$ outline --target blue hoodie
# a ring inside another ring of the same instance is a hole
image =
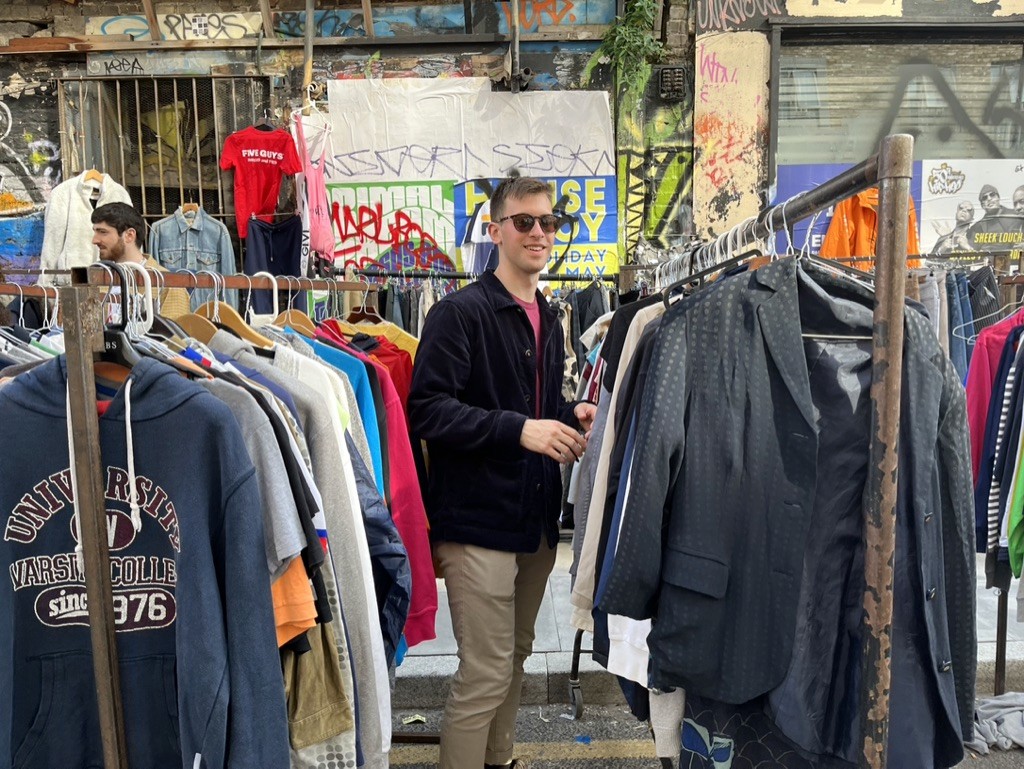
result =
[[[288,767],[289,759],[283,683],[277,648],[256,478],[236,422],[225,404],[163,364],[145,359],[136,365],[99,421],[128,761],[132,769],[176,767]],[[16,451],[7,452],[0,467],[0,734],[0,766],[22,769],[91,768],[103,765],[83,577],[76,554],[77,529],[70,461],[65,359],[62,355],[0,388],[0,421],[6,434],[18,436]]]

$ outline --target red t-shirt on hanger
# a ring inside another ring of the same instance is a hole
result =
[[[292,175],[302,170],[292,136],[282,129],[267,131],[251,126],[227,136],[219,165],[224,170],[235,169],[235,185],[234,192],[237,230],[240,237],[246,238],[249,219],[252,214],[265,221],[272,221],[277,204],[282,176],[286,174]]]

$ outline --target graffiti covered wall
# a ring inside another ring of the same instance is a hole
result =
[[[816,0],[696,0],[695,16],[698,34],[703,33],[755,29],[764,29],[769,18],[779,19],[792,18],[839,19],[902,18],[908,20],[948,21],[954,23],[969,20],[1000,19],[1024,15],[1024,0],[1001,0],[997,2],[979,2],[975,0],[952,0],[948,3],[931,0]]]
[[[599,275],[618,271],[618,222],[610,112],[607,95],[601,92],[524,93],[516,95],[492,92],[485,78],[457,78],[430,80],[331,81],[328,90],[334,136],[359,137],[355,146],[337,145],[325,171],[336,238],[335,258],[350,266],[413,267],[431,269],[473,268],[489,213],[488,197],[495,184],[512,169],[550,181],[554,189],[553,201],[562,199],[565,212],[579,218],[574,236],[565,228],[557,233],[555,253],[560,256],[572,240],[562,271],[567,274]]]
[[[662,249],[678,245],[693,234],[693,100],[690,92],[680,101],[667,101],[661,98],[656,80],[652,78],[646,87],[640,103],[632,108],[630,96],[620,94],[617,125],[618,189],[623,225],[619,241],[622,254],[632,254],[641,237]],[[688,73],[685,80],[692,83],[692,74]]]
[[[258,36],[262,23],[260,13],[227,11],[223,12],[212,12],[156,14],[163,40],[213,40],[236,39]],[[147,18],[142,14],[90,17],[86,19],[86,35],[130,35],[134,40],[147,41],[152,39]]]
[[[52,188],[61,182],[61,169],[58,120],[55,88],[50,83],[51,69],[8,65],[0,68],[0,268],[32,268],[37,266],[42,240],[42,210]]]
[[[768,127],[768,80],[769,46],[765,36],[757,32],[737,32],[727,35],[706,35],[697,39],[697,91],[694,110],[694,139],[696,152],[694,189],[697,233],[705,237],[722,232],[757,212],[761,208]]]
[[[820,20],[821,28],[839,30],[852,19],[876,19],[894,24],[904,21],[948,22],[948,30],[938,34],[954,36],[962,31],[961,23],[1024,17],[1024,0],[1003,0],[999,2],[907,0],[694,0],[694,18],[697,34],[694,135],[697,154],[694,174],[695,206],[699,234],[715,233],[757,212],[777,180],[767,178],[768,134],[768,109],[781,110],[780,105],[768,105],[769,60],[767,31],[769,18],[784,25],[787,18]],[[927,96],[926,112],[942,110],[948,117],[948,125],[939,129],[946,144],[942,154],[957,158],[957,145],[968,135],[985,144],[979,135],[999,136],[1021,130],[1019,98],[1008,104],[997,76],[979,78],[970,89],[977,91],[979,82],[984,92],[969,94],[952,82],[943,83],[944,75],[931,62],[914,60],[901,65],[902,79],[891,96],[891,105],[881,120],[875,111],[849,109],[843,113],[847,136],[863,137],[866,148],[856,152],[860,160],[874,152],[881,137],[894,130],[934,129],[934,125],[918,126],[923,90],[935,91]],[[795,143],[836,141],[811,119],[790,137]],[[817,111],[809,74],[803,84],[791,86],[806,88],[808,102],[794,106],[825,118],[826,110]],[[827,83],[818,74],[820,89],[851,87],[839,73]],[[864,73],[863,55],[849,56],[848,66],[859,77]],[[887,98],[886,94],[865,93],[858,96],[868,103]],[[991,149],[1000,143],[995,137],[986,156],[1002,157]],[[1010,63],[1019,66],[1019,46]],[[781,125],[779,143],[787,141]]]

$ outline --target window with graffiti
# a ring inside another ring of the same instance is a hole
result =
[[[915,156],[993,159],[1024,156],[1024,100],[1022,96],[1023,43],[917,43],[904,41],[898,44],[785,45],[781,53],[778,99],[777,165],[857,162],[876,151],[881,137],[893,132],[911,133],[915,138]]]

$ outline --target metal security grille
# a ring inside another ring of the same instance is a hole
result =
[[[234,212],[231,178],[218,168],[225,137],[265,116],[270,106],[271,83],[269,77],[243,76],[211,76],[207,77],[139,77],[66,79],[58,80],[64,179],[93,168],[107,173],[129,190],[134,206],[151,222],[173,213],[184,202],[198,203],[208,214],[226,221]]]

